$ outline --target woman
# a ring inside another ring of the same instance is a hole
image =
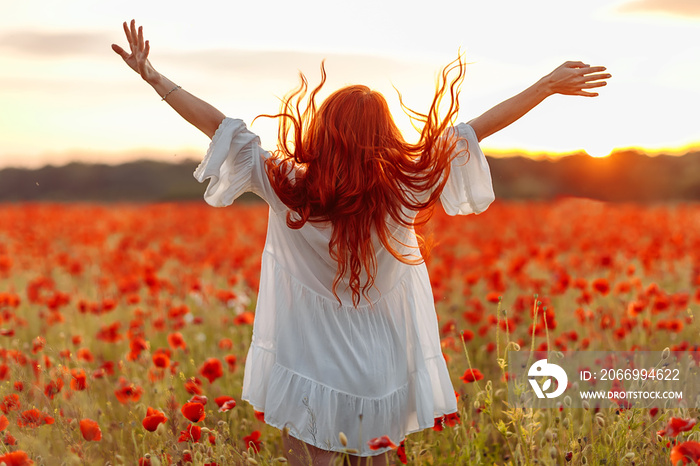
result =
[[[245,191],[255,192],[270,205],[268,227],[252,341],[246,362],[242,397],[265,414],[265,422],[281,429],[290,428],[284,440],[291,464],[330,464],[339,452],[352,452],[351,464],[386,464],[387,443],[371,450],[367,441],[385,436],[397,445],[410,433],[434,426],[435,419],[458,412],[454,392],[442,354],[430,282],[414,229],[417,212],[431,207],[439,200],[449,215],[483,212],[494,199],[488,164],[477,142],[514,122],[551,94],[595,96],[589,89],[606,85],[604,68],[569,61],[518,95],[502,103],[467,124],[449,127],[458,111],[458,93],[465,69],[460,58],[444,69],[430,111],[425,115],[413,112],[414,119],[424,126],[418,144],[407,144],[394,124],[383,96],[363,86],[347,86],[330,95],[317,110],[314,97],[326,80],[310,93],[305,112],[300,110],[307,92],[306,81],[283,102],[280,120],[278,150],[272,154],[261,149],[258,138],[239,120],[232,120],[158,73],[148,61],[149,44],[133,20],[124,26],[131,53],[114,44],[113,49],[178,113],[212,139],[209,150],[194,174],[199,181],[210,180],[204,199],[213,206],[227,206]],[[437,115],[443,96],[450,100],[445,118]]]

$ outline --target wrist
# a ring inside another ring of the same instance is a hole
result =
[[[145,81],[155,89],[155,88],[163,83],[164,78],[160,73],[156,72],[151,75],[150,75],[146,78],[144,78]]]
[[[535,86],[538,92],[541,93],[543,98],[550,96],[556,93],[555,88],[554,90],[554,85],[551,74],[548,74],[538,80]]]

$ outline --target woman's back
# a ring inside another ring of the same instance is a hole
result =
[[[356,305],[346,277],[334,288],[337,265],[329,247],[333,228],[331,223],[310,221],[298,228],[290,228],[287,215],[294,214],[278,197],[265,170],[266,162],[273,156],[261,148],[257,137],[246,128],[242,121],[225,119],[215,134],[206,157],[194,173],[199,181],[211,178],[204,200],[217,207],[231,202],[244,191],[254,191],[270,204],[267,238],[261,264],[261,277],[251,346],[247,357],[242,398],[264,413],[266,422],[281,429],[288,425],[294,437],[326,450],[341,451],[345,449],[337,436],[342,431],[347,437],[349,446],[363,455],[378,454],[368,448],[367,440],[386,435],[398,443],[409,433],[433,426],[435,418],[456,412],[456,400],[441,350],[432,292],[425,264],[399,260],[394,253],[420,260],[418,242],[412,227],[387,221],[395,251],[389,251],[374,234],[371,239],[375,252],[376,268],[373,285]],[[482,212],[494,198],[487,162],[469,125],[459,125],[455,129],[458,142],[450,173],[439,198],[449,214]]]
[[[283,100],[280,113],[271,117],[279,118],[280,126],[277,152],[266,161],[266,171],[275,194],[289,210],[287,224],[292,228],[298,228],[310,221],[330,222],[331,227],[328,248],[335,265],[332,293],[337,294],[339,286],[344,280],[344,288],[351,291],[353,304],[374,300],[367,295],[375,286],[374,281],[377,276],[377,252],[381,249],[388,251],[399,261],[416,264],[422,261],[418,251],[405,252],[401,243],[413,228],[417,212],[431,208],[437,201],[449,174],[452,158],[469,151],[467,146],[457,150],[457,139],[445,135],[459,108],[457,91],[464,75],[464,64],[459,58],[445,68],[429,112],[425,115],[405,109],[422,129],[417,143],[408,143],[396,126],[385,98],[379,93],[361,85],[346,86],[334,92],[317,108],[315,97],[326,82],[323,64],[321,83],[307,95],[307,80],[302,76],[300,87]],[[448,96],[449,103],[440,116],[442,98]]]
[[[329,249],[332,233],[332,225],[328,222],[308,222],[299,229],[290,229],[286,222],[286,213],[276,214],[271,211],[268,226],[266,253],[273,255],[278,263],[303,285],[326,299],[334,301],[336,305],[353,307],[353,296],[346,277],[342,278],[336,290],[337,298],[333,293],[333,283],[337,268],[337,262],[331,256]],[[369,301],[362,296],[358,305],[363,306],[376,302],[395,286],[397,277],[405,264],[395,258],[381,243],[374,234],[371,239],[376,258],[377,268],[373,287],[368,292]],[[389,230],[396,239],[395,247],[402,254],[419,258],[420,254],[414,231],[403,226],[396,225]]]

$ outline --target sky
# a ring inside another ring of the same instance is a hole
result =
[[[323,96],[343,85],[361,83],[383,93],[408,141],[417,136],[399,106],[394,85],[412,109],[425,111],[431,102],[437,73],[461,51],[469,64],[460,99],[459,122],[469,120],[524,89],[568,59],[607,67],[612,77],[596,98],[554,95],[516,123],[482,141],[482,148],[487,152],[568,153],[582,151],[600,157],[617,148],[640,147],[651,152],[669,150],[681,153],[690,146],[700,146],[700,3],[696,0],[590,0],[584,3],[555,0],[431,1],[399,0],[325,0],[230,2],[200,0],[196,2],[61,0],[33,0],[22,2],[0,1],[0,166],[38,167],[48,164],[61,165],[75,160],[114,163],[146,157],[177,162],[186,158],[202,158],[210,139],[183,120],[110,49],[112,42],[127,47],[121,22],[135,18],[151,45],[151,62],[158,71],[228,115],[250,122],[257,114],[277,112],[280,98],[298,84],[298,72],[303,71],[312,85],[318,82],[320,61],[325,58],[328,79]],[[263,148],[274,149],[276,142],[276,122],[259,119],[250,128],[261,136]]]

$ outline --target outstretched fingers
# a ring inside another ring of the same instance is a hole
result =
[[[598,74],[584,75],[585,80],[588,81],[593,81],[610,78],[612,76],[608,73],[600,73]]]
[[[603,81],[600,81],[596,82],[586,83],[580,86],[581,89],[586,89],[602,87],[607,85],[607,82]]]
[[[125,60],[127,60],[129,56],[129,52],[128,54],[123,48],[116,44],[112,44],[112,49]]]
[[[593,73],[599,73],[606,70],[606,67],[602,66],[595,66],[593,67],[587,66],[582,70],[584,75],[587,75]]]
[[[139,26],[138,31],[138,35],[137,40],[138,48],[140,51],[144,49],[143,27],[144,26]]]
[[[590,66],[580,61],[568,61],[563,64],[564,67],[571,68],[584,68]]]
[[[581,92],[577,95],[592,96],[598,95],[597,94],[583,91],[583,89],[587,89],[600,87],[608,85],[607,84],[606,80],[612,76],[608,73],[600,73],[606,70],[605,66],[598,66],[594,67],[588,67],[582,70],[581,78],[579,78],[581,83],[579,87]]]
[[[138,36],[136,28],[135,20],[133,18],[130,23],[130,42],[134,47],[137,45],[138,41]]]
[[[129,28],[126,21],[124,22],[123,23],[123,27],[126,37],[128,43],[131,44],[131,36]]]

